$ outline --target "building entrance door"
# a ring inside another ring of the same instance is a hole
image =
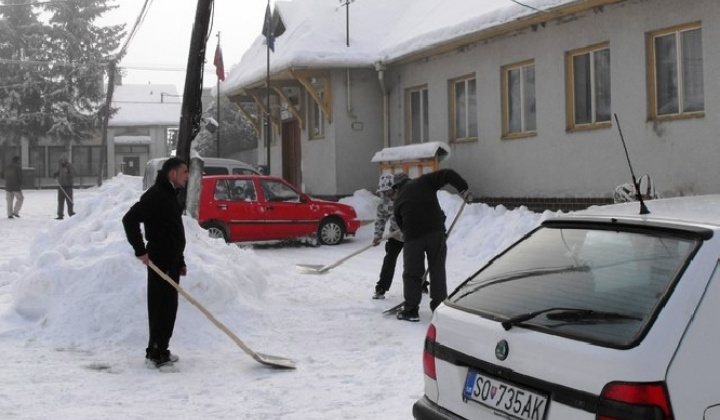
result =
[[[124,156],[123,159],[122,169],[122,173],[126,175],[136,176],[140,175],[139,165],[140,159],[138,156]]]

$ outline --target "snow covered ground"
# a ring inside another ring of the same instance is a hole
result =
[[[146,335],[145,267],[136,260],[122,230],[121,216],[141,195],[141,178],[120,175],[98,188],[75,191],[76,216],[55,221],[56,192],[52,190],[27,190],[20,219],[0,218],[0,352],[3,382],[0,388],[0,418],[5,419],[231,419],[411,419],[411,405],[422,396],[423,380],[421,354],[426,329],[432,315],[424,299],[418,324],[381,316],[382,310],[402,301],[400,261],[393,286],[385,300],[371,300],[384,253],[382,245],[368,250],[323,275],[301,274],[294,264],[330,264],[371,242],[372,223],[362,227],[356,236],[335,247],[275,246],[240,247],[209,238],[193,219],[186,218],[188,276],[181,279],[181,286],[255,351],[295,359],[297,370],[276,370],[253,361],[191,304],[181,299],[171,350],[180,356],[179,373],[162,373],[144,366]],[[448,281],[450,290],[500,250],[555,213],[536,213],[475,204],[467,206],[448,241]],[[342,201],[354,206],[362,219],[374,219],[376,198],[365,189]],[[449,221],[461,206],[460,198],[442,191],[438,194]]]

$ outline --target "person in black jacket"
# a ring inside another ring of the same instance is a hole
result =
[[[178,189],[186,187],[189,175],[186,163],[179,158],[171,157],[163,165],[157,176],[155,184],[142,195],[139,201],[132,206],[124,216],[122,221],[128,241],[133,248],[135,256],[146,266],[151,261],[178,284],[180,276],[186,275],[187,270],[184,259],[184,250],[186,242],[182,216],[183,210],[177,198]],[[149,332],[149,340],[146,352],[146,360],[158,368],[172,366],[177,357],[169,352],[169,342],[173,332],[178,304],[178,292],[148,266],[147,293]],[[146,245],[143,239],[140,227],[141,222],[144,226]]]
[[[57,211],[57,215],[56,220],[63,220],[64,216],[64,207],[66,202],[67,204],[68,215],[71,217],[75,214],[74,210],[73,193],[73,178],[75,174],[74,166],[70,163],[66,155],[62,155],[59,160],[58,169],[53,175],[53,177],[57,178],[58,187],[57,202],[58,200]]]
[[[419,321],[418,311],[422,296],[422,279],[425,269],[425,257],[427,256],[430,281],[430,307],[433,311],[447,296],[446,274],[445,267],[447,250],[446,246],[445,217],[437,197],[437,191],[449,184],[459,191],[466,202],[473,201],[466,182],[456,171],[449,169],[442,169],[411,180],[406,174],[400,173],[395,175],[393,188],[397,191],[393,210],[395,219],[405,238],[403,253],[404,257],[403,284],[404,303],[403,308],[397,315],[397,319],[415,322]]]
[[[23,204],[24,198],[22,191],[22,169],[20,165],[20,156],[14,156],[10,164],[6,166],[4,172],[6,196],[7,208],[7,214],[8,218],[20,217],[19,214]]]

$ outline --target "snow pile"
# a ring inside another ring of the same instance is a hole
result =
[[[559,213],[547,211],[541,214],[532,212],[523,206],[513,210],[509,210],[503,206],[491,207],[485,204],[473,204],[466,207],[448,239],[448,246],[449,252],[460,254],[464,258],[478,262],[476,269],[480,268],[501,250],[512,244],[543,221],[550,218],[556,217]],[[441,191],[441,200],[444,204],[443,208],[449,220],[454,217],[462,204],[462,200],[456,195]]]
[[[377,205],[382,201],[379,197],[373,193],[367,190],[357,190],[353,196],[344,198],[339,200],[341,203],[349,205],[353,207],[357,214],[357,219],[365,221],[371,221],[375,219],[377,209]]]
[[[13,285],[13,308],[27,320],[39,321],[36,335],[70,344],[85,340],[110,344],[129,340],[133,342],[144,339],[146,332],[146,268],[136,260],[126,239],[121,220],[128,208],[137,201],[142,192],[140,178],[119,175],[99,188],[80,206],[93,211],[82,212],[63,223],[56,224],[46,232],[38,235],[31,246],[28,269]],[[232,318],[246,318],[252,316],[265,289],[267,272],[251,262],[254,256],[252,250],[226,245],[222,240],[210,238],[194,219],[184,217],[188,245],[185,254],[190,275],[181,279],[181,286],[212,312]],[[182,331],[181,335],[192,343],[205,334],[200,330]],[[187,316],[203,316],[191,308]]]
[[[323,275],[300,274],[294,264],[330,264],[366,247],[373,239],[373,223],[362,226],[356,235],[336,246],[268,245],[241,248],[208,238],[192,219],[185,219],[188,246],[185,254],[189,272],[180,284],[219,320],[254,350],[295,360],[299,369],[291,371],[269,370],[243,354],[232,341],[181,296],[171,349],[181,356],[180,373],[167,377],[145,367],[143,360],[147,337],[145,269],[135,258],[122,230],[121,216],[140,196],[141,177],[117,176],[99,188],[75,191],[76,216],[55,222],[56,190],[27,190],[21,218],[0,220],[3,237],[0,255],[0,354],[4,363],[0,407],[3,419],[34,420],[52,418],[73,420],[171,418],[233,420],[238,418],[303,420],[335,418],[350,419],[386,419],[409,418],[413,403],[422,396],[422,348],[431,314],[426,297],[420,307],[420,323],[401,322],[379,314],[402,300],[401,261],[385,300],[371,300],[384,254],[384,246],[371,247]],[[466,206],[448,240],[447,277],[449,291],[485,264],[505,246],[553,215],[474,204]],[[379,197],[363,189],[341,201],[354,206],[361,219],[372,220]],[[442,191],[438,195],[449,225],[463,204],[457,195]]]
[[[120,175],[94,190],[81,205],[86,211],[37,235],[30,247],[29,261],[15,261],[17,279],[12,283],[13,309],[26,320],[35,322],[30,335],[69,345],[77,345],[85,341],[110,345],[121,343],[136,345],[144,340],[146,332],[146,268],[136,260],[126,239],[121,221],[123,215],[142,193],[140,178]],[[181,279],[181,286],[219,318],[244,320],[243,324],[263,324],[257,321],[268,302],[263,302],[268,280],[273,274],[271,266],[254,263],[257,257],[252,249],[226,245],[222,240],[210,238],[194,219],[184,217],[188,243],[185,255],[189,271],[188,276]],[[553,213],[535,214],[524,208],[508,212],[503,206],[493,208],[483,204],[474,204],[466,207],[449,239],[448,246],[453,255],[476,262],[475,268],[479,268],[500,249],[510,244]],[[214,327],[201,320],[178,323],[178,335],[186,343],[206,343],[210,340],[221,340],[221,345],[226,345],[225,338],[214,333]],[[355,207],[359,219],[369,221],[374,219],[379,197],[366,190],[361,190],[340,201]],[[441,191],[439,197],[447,216],[448,227],[463,203],[457,195]],[[202,318],[202,314],[181,299],[180,317]],[[188,328],[198,324],[202,328]]]

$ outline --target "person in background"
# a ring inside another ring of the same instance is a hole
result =
[[[393,280],[397,259],[403,248],[403,238],[393,214],[393,191],[392,187],[394,178],[392,174],[387,173],[380,176],[377,192],[382,199],[377,208],[374,230],[374,235],[372,245],[376,246],[380,244],[384,235],[386,226],[389,221],[390,229],[389,236],[385,245],[385,255],[377,284],[376,283],[373,299],[384,299],[386,293],[390,288]]]
[[[395,174],[393,188],[396,192],[393,212],[397,223],[403,233],[405,241],[403,252],[404,257],[403,286],[404,303],[403,308],[397,315],[397,319],[415,322],[419,321],[418,311],[422,296],[422,279],[425,269],[425,257],[427,256],[430,280],[430,307],[433,311],[447,298],[446,272],[445,266],[447,250],[446,243],[445,218],[437,197],[437,191],[449,184],[457,190],[466,202],[473,201],[466,182],[456,171],[449,169],[443,169],[428,173],[411,180],[404,174]]]
[[[59,160],[58,170],[52,176],[57,179],[58,187],[58,198],[57,215],[56,220],[62,220],[64,217],[64,211],[65,203],[67,203],[67,208],[68,214],[71,218],[75,214],[73,208],[74,208],[73,197],[73,177],[75,173],[74,167],[69,161],[66,155],[62,155]]]
[[[8,218],[20,217],[19,213],[23,205],[24,197],[21,190],[22,186],[22,169],[20,165],[20,156],[14,156],[10,164],[6,166],[4,173],[7,207],[7,212]]]
[[[185,187],[189,176],[188,167],[182,159],[171,157],[163,165],[154,183],[126,213],[122,220],[127,239],[134,251],[135,256],[146,266],[151,261],[175,282],[179,284],[180,276],[185,276],[187,272],[184,256],[186,241],[184,227],[182,219],[183,209],[177,198],[178,190]],[[162,370],[173,369],[173,363],[179,359],[169,351],[169,342],[173,333],[178,305],[178,292],[157,273],[148,266],[147,271],[147,299],[149,330],[149,339],[145,357],[148,364]],[[140,226],[141,222],[144,226],[146,245]]]

